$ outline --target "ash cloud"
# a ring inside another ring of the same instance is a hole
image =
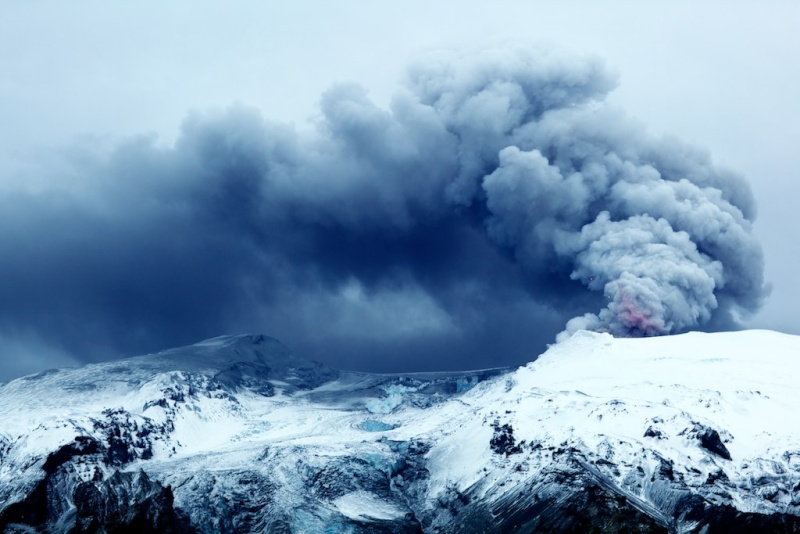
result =
[[[321,97],[319,115],[307,130],[272,122],[246,106],[188,116],[174,145],[164,149],[148,138],[133,139],[108,152],[81,149],[57,166],[42,166],[48,188],[7,187],[0,197],[0,339],[33,337],[83,361],[161,349],[229,332],[260,331],[277,336],[302,354],[341,366],[383,371],[482,367],[527,362],[556,337],[583,327],[622,336],[662,335],[700,328],[732,328],[735,316],[757,310],[764,296],[762,252],[750,229],[756,211],[749,187],[740,176],[714,166],[705,152],[671,139],[653,138],[622,112],[602,103],[617,81],[600,60],[563,55],[553,50],[514,49],[467,55],[439,53],[411,66],[389,109],[378,108],[358,84],[336,85]]]

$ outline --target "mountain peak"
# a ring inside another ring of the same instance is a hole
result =
[[[294,355],[276,339],[256,334],[223,336],[155,354],[19,379],[0,388],[0,531],[15,522],[41,531],[79,523],[113,530],[99,503],[122,503],[113,516],[144,520],[135,514],[157,505],[149,517],[170,517],[175,531],[280,532],[456,532],[568,532],[592,530],[595,521],[621,532],[734,532],[743,524],[753,531],[784,532],[800,530],[800,501],[795,483],[800,469],[800,430],[787,415],[800,411],[794,378],[800,371],[800,338],[762,330],[631,339],[582,331],[550,348],[539,359],[519,369],[416,375],[379,375],[337,371]]]
[[[206,346],[260,345],[265,344],[277,344],[282,345],[277,339],[263,334],[249,333],[250,334],[235,334],[218,336],[195,343],[189,346],[201,347]]]

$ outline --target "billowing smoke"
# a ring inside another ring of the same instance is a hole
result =
[[[227,332],[256,330],[275,335],[313,357],[355,367],[393,369],[433,361],[428,367],[469,367],[526,361],[567,324],[563,336],[581,327],[626,336],[661,335],[696,328],[731,328],[737,315],[757,310],[764,295],[762,252],[751,231],[755,205],[749,188],[741,177],[714,166],[706,153],[671,139],[653,138],[622,112],[602,103],[616,79],[598,59],[569,57],[551,50],[516,49],[467,55],[439,54],[414,64],[388,110],[377,107],[359,85],[337,85],[322,96],[319,115],[308,129],[273,123],[246,107],[189,116],[175,145],[164,149],[148,138],[135,139],[107,153],[79,150],[58,166],[42,167],[50,186],[9,190],[0,201],[0,335],[32,338],[81,357],[153,350]]]

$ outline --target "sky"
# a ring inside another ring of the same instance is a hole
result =
[[[136,2],[0,2],[0,246],[0,380],[55,367],[155,351],[227,333],[260,332],[277,337],[300,354],[340,367],[378,371],[445,370],[521,364],[534,358],[561,332],[586,327],[627,335],[670,333],[694,329],[766,328],[800,335],[794,304],[800,300],[800,260],[792,240],[800,225],[797,141],[800,137],[800,6],[795,2],[561,2],[511,1],[347,2]],[[590,162],[599,165],[608,179],[590,179]]]

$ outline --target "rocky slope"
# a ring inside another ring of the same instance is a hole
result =
[[[763,330],[734,333],[700,334],[633,340],[580,332],[523,368],[440,374],[378,375],[340,371],[296,357],[275,339],[256,335],[222,337],[162,353],[21,378],[0,387],[0,527],[8,532],[349,532],[464,532],[800,532],[800,425],[794,421],[800,405],[794,380],[800,365],[800,338]]]

